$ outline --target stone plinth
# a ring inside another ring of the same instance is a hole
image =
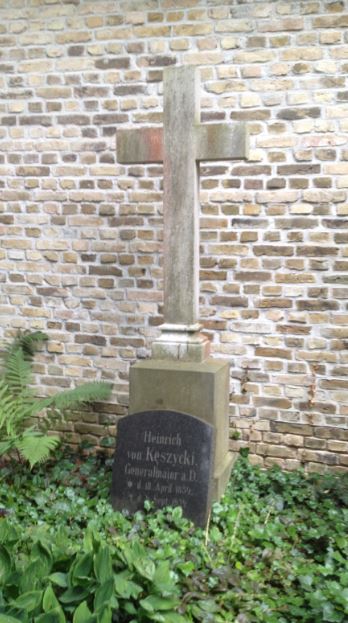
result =
[[[209,356],[210,350],[210,343],[208,338],[200,332],[201,326],[197,323],[193,325],[173,324],[166,323],[161,326],[161,335],[152,343],[152,355],[153,359],[170,360],[176,360],[196,362],[202,362]]]
[[[220,360],[209,358],[202,362],[158,360],[154,359],[138,362],[130,369],[130,401],[129,410],[130,414],[146,411],[174,411],[189,414],[213,426],[214,433],[212,483],[211,490],[212,499],[217,500],[222,494],[229,478],[235,455],[229,452],[229,426],[228,417],[229,375],[229,366],[227,362]]]

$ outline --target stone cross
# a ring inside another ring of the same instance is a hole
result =
[[[164,323],[161,328],[162,336],[153,343],[153,355],[157,358],[203,360],[208,354],[207,340],[199,333],[201,327],[198,323],[199,279],[199,161],[230,160],[247,158],[248,142],[245,124],[200,124],[199,73],[193,66],[167,67],[164,71],[164,119],[163,128],[153,127],[134,129],[122,129],[117,131],[117,159],[122,164],[163,162],[164,186]]]

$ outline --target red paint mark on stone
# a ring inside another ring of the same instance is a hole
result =
[[[147,128],[142,131],[145,144],[146,144],[147,159],[150,161],[158,161],[163,160],[163,132],[161,128]]]

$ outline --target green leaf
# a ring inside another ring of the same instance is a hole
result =
[[[313,577],[310,575],[303,575],[298,578],[303,588],[310,590],[312,589],[313,581]]]
[[[195,568],[195,566],[193,562],[191,561],[183,561],[185,562],[179,564],[178,567],[180,571],[183,575],[187,577],[190,576]]]
[[[5,614],[1,614],[0,612],[0,623],[21,623],[21,620]]]
[[[175,522],[181,521],[179,520],[182,519],[183,513],[182,509],[179,505],[178,507],[175,507],[172,512],[172,517]]]
[[[161,613],[161,615],[163,623],[187,623],[187,618],[186,618],[179,614],[174,612],[169,612],[167,613]]]
[[[42,599],[43,591],[39,590],[34,591],[30,591],[25,593],[21,595],[13,602],[17,608],[22,609],[28,612],[30,612],[38,608],[40,604]]]
[[[43,596],[43,611],[48,612],[56,608],[59,608],[60,605],[58,600],[51,586],[49,585],[46,589]]]
[[[20,576],[19,583],[19,587],[21,592],[23,593],[35,590],[37,587],[41,579],[47,575],[49,568],[44,561],[41,562],[36,559],[28,564],[24,569]]]
[[[171,575],[168,561],[163,561],[158,564],[153,577],[153,582],[154,586],[159,593],[161,595],[166,597],[171,595],[175,592],[176,588],[175,582]]]
[[[332,604],[328,602],[324,604],[323,603],[322,613],[323,617],[323,621],[330,623],[342,623],[342,613],[335,609],[333,604]]]
[[[69,575],[72,585],[81,584],[81,580],[87,580],[91,574],[93,563],[93,557],[92,553],[86,553],[76,558],[75,562],[72,567],[71,571]]]
[[[98,587],[95,593],[94,604],[94,608],[97,612],[100,608],[105,605],[109,605],[110,600],[114,595],[114,580],[115,579],[111,578],[106,581]],[[117,607],[117,602],[115,598],[115,602],[112,607]]]
[[[150,595],[144,599],[140,600],[140,604],[147,612],[152,613],[159,611],[166,610],[170,610],[177,606],[178,604],[177,600],[173,599],[168,599],[160,597],[156,595]]]
[[[61,608],[55,608],[55,609],[43,614],[39,616],[35,619],[35,623],[66,623],[66,619],[64,614]]]
[[[64,604],[75,604],[76,602],[80,602],[88,596],[91,592],[90,587],[85,587],[78,586],[71,588],[67,589],[60,597],[60,602]]]
[[[219,609],[217,604],[216,603],[213,599],[209,599],[205,600],[202,600],[198,601],[198,604],[201,609],[205,612],[212,613],[216,613]]]
[[[5,544],[5,543],[9,544],[14,543],[17,541],[19,535],[18,528],[16,528],[10,523],[10,519],[0,519],[0,544]],[[0,562],[1,560],[1,553],[0,555]],[[1,577],[1,572],[0,575]]]
[[[188,623],[188,619],[180,615],[175,612],[164,612],[159,613],[159,612],[150,615],[152,621],[158,623]],[[209,618],[209,623],[213,623],[213,620]],[[279,623],[272,620],[271,623]],[[204,621],[208,621],[205,617]]]
[[[92,614],[88,607],[87,602],[83,601],[77,608],[74,613],[73,618],[73,623],[88,623],[89,619],[91,619]]]
[[[129,579],[129,573],[130,572],[126,571],[121,573],[114,576],[114,580],[116,593],[120,598],[127,599],[132,598],[136,599],[142,591],[142,587]]]
[[[87,552],[91,551],[95,553],[99,551],[100,547],[100,541],[99,537],[91,526],[92,525],[88,525],[85,531],[83,539],[83,549],[87,551]]]
[[[138,611],[138,610],[133,603],[129,602],[126,602],[123,606],[125,611],[128,614],[132,615],[136,615]]]
[[[109,579],[113,577],[112,562],[109,547],[105,545],[100,547],[99,551],[95,554],[94,559],[94,564],[95,576],[101,585]]]
[[[11,571],[11,557],[9,552],[5,546],[4,545],[0,545],[0,586],[5,583]]]
[[[135,568],[141,576],[151,581],[153,580],[155,573],[155,569],[156,571],[155,565],[153,561],[148,559],[149,558],[141,558],[137,560],[132,561]]]
[[[65,573],[60,572],[56,572],[52,574],[51,574],[48,579],[54,584],[62,588],[67,588],[68,584],[67,579],[67,574]]]
[[[97,623],[112,623],[112,612],[111,607],[107,606],[102,608],[100,612],[98,612],[97,617]]]
[[[45,544],[38,540],[34,545],[32,549],[32,557],[44,567],[47,569],[47,574],[50,569],[52,565],[53,560],[52,555],[49,549]]]

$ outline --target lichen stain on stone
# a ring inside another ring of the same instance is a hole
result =
[[[219,128],[215,125],[211,124],[207,124],[204,128],[206,132],[206,143],[213,152],[217,151],[220,145],[221,137],[221,133],[220,128]]]

